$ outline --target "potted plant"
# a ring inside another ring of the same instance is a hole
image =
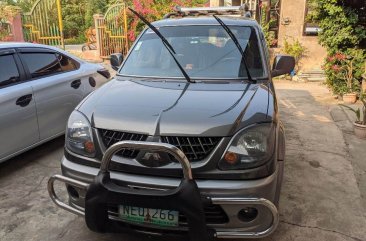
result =
[[[356,117],[356,121],[352,124],[354,124],[354,132],[357,137],[364,139],[366,139],[366,93],[362,92],[360,95],[360,101],[362,102],[363,106],[359,108],[353,108],[349,106],[345,105],[341,105],[343,106],[355,113]]]

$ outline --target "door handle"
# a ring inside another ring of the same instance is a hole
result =
[[[81,80],[79,79],[78,80],[74,80],[71,84],[71,87],[75,89],[78,89],[79,88],[81,84]]]
[[[21,97],[16,100],[16,105],[18,105],[22,107],[25,107],[26,106],[31,102],[32,98],[32,94],[27,94],[29,95],[25,95]]]

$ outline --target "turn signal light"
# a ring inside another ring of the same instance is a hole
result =
[[[238,155],[235,153],[231,152],[227,152],[224,157],[225,161],[230,164],[233,165],[237,163],[239,159]]]
[[[95,150],[94,143],[90,141],[88,141],[84,143],[84,148],[86,152],[90,153],[94,153]]]

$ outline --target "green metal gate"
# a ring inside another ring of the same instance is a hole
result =
[[[62,22],[61,5],[61,0],[37,0],[29,13],[23,14],[23,29],[25,41],[29,42],[38,43],[49,45],[59,46],[64,48],[63,26]]]

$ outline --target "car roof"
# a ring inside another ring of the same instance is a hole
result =
[[[211,16],[199,16],[198,17],[194,17],[172,18],[168,18],[153,22],[153,25],[157,27],[169,26],[200,25],[219,25],[219,24],[215,18]],[[259,27],[257,21],[249,18],[247,18],[236,16],[225,16],[221,15],[223,16],[218,16],[225,24],[229,25],[246,26],[255,27]]]
[[[0,42],[0,50],[4,49],[19,48],[44,48],[61,53],[74,59],[77,60],[82,63],[85,61],[57,47],[53,46],[25,42]]]
[[[28,47],[37,48],[45,48],[61,52],[63,51],[59,48],[53,46],[38,44],[31,43],[25,42],[0,42],[0,49],[11,48],[30,48]]]

